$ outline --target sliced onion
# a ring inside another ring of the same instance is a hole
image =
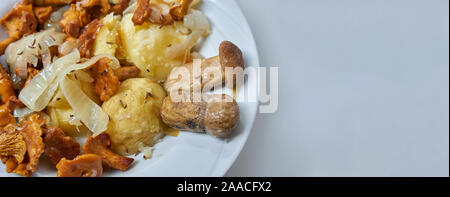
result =
[[[25,79],[27,76],[27,60],[25,56],[20,56],[16,58],[18,59],[17,60],[15,64],[10,64],[11,66],[10,68],[11,72],[15,72],[16,76],[22,79]]]
[[[185,55],[192,49],[201,37],[207,35],[210,30],[210,25],[207,18],[203,13],[199,11],[194,9],[190,9],[189,14],[186,15],[184,19],[184,26],[190,29],[193,32],[181,43],[172,45],[172,46],[167,48],[165,55],[167,58],[172,59]]]
[[[195,45],[203,33],[202,31],[193,31],[184,41],[178,44],[175,44],[167,48],[166,49],[165,56],[170,59],[174,59],[184,55],[189,52],[191,48]]]
[[[26,70],[28,63],[35,67],[38,65],[40,55],[49,54],[49,47],[61,44],[64,40],[66,36],[64,33],[57,32],[53,29],[49,29],[43,31],[26,36],[17,41],[10,44],[5,51],[5,59],[9,66],[10,64],[10,70],[17,73],[18,77],[22,79],[27,79],[27,74]],[[44,63],[49,64],[52,60],[47,57],[42,57]],[[18,86],[16,83],[14,87]]]
[[[184,17],[184,25],[189,28],[193,31],[201,31],[205,33],[205,34],[209,33],[210,27],[209,21],[208,20],[206,16],[203,12],[194,9],[190,9],[188,14]]]
[[[56,60],[55,62],[49,65],[42,70],[34,77],[32,79],[28,85],[23,88],[19,95],[19,99],[29,108],[34,111],[40,111],[44,109],[51,99],[57,87],[55,80],[65,69],[67,67],[74,64],[79,61],[80,57],[78,50],[74,50],[73,52]]]
[[[109,118],[107,114],[103,111],[101,107],[94,102],[77,86],[75,82],[71,80],[67,77],[64,77],[60,82],[60,88],[68,102],[71,106],[74,111],[74,116],[83,122],[87,128],[92,131],[95,136],[101,133],[106,130],[109,122]]]
[[[25,107],[23,108],[16,108],[13,113],[14,117],[19,118],[25,117],[26,116],[34,112],[34,111],[28,108],[29,107]]]
[[[67,40],[60,45],[59,44],[58,51],[59,53],[63,55],[66,55],[72,51],[76,48],[76,41],[73,39],[69,39]]]

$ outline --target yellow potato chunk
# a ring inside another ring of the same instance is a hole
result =
[[[74,112],[67,100],[60,89],[58,88],[55,94],[49,104],[47,105],[46,112],[49,116],[49,125],[53,126],[57,126],[61,128],[67,135],[74,137],[81,136],[85,136],[91,133],[88,128],[81,123],[74,115]],[[91,99],[98,104],[100,103],[98,96],[95,92],[94,87],[92,83],[84,80],[89,77],[83,76],[88,74],[84,71],[80,70],[70,74],[70,78],[75,81],[85,94]]]
[[[160,110],[166,94],[163,88],[158,84],[147,78],[134,78],[123,81],[117,93],[102,105],[103,111],[109,115],[110,121],[106,132],[111,136],[113,152],[123,155],[128,155],[135,154],[139,152],[140,147],[146,147],[153,146],[163,135],[165,127],[160,116]]]
[[[173,25],[161,26],[147,22],[140,26],[135,26],[131,19],[134,14],[126,14],[122,19],[119,31],[120,39],[122,42],[122,50],[128,62],[132,62],[141,70],[140,77],[145,77],[157,81],[164,81],[174,66],[178,66],[183,65],[184,57],[180,57],[175,59],[170,59],[165,56],[165,52],[168,47],[182,42],[186,39],[189,32],[184,26],[182,22],[177,22]],[[186,50],[186,54],[190,53]]]
[[[104,54],[108,54],[114,56],[118,47],[118,30],[121,17],[122,16],[118,15],[115,16],[111,13],[103,18],[102,21],[102,26],[97,35],[94,46],[94,55]]]
[[[49,124],[51,126],[57,126],[63,130],[66,134],[73,137],[84,136],[91,134],[91,133],[87,127],[83,125],[80,121],[75,118],[73,109],[69,108],[60,108],[48,107],[47,110],[46,110],[51,120]]]

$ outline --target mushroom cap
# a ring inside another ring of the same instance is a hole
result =
[[[219,50],[219,54],[220,62],[223,67],[230,67],[234,68],[239,67],[244,68],[244,62],[241,50],[235,45],[232,42],[228,41],[223,41],[220,45]]]

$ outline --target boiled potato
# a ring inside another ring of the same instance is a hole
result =
[[[117,93],[102,105],[103,111],[109,115],[110,121],[106,132],[111,136],[113,152],[123,155],[128,155],[135,154],[139,152],[140,147],[145,147],[152,146],[163,136],[164,124],[161,119],[160,112],[163,100],[166,94],[162,87],[158,84],[147,78],[133,78],[122,82]]]
[[[184,26],[182,22],[177,22],[173,25],[163,26],[147,22],[140,26],[135,26],[131,19],[134,14],[128,14],[122,17],[119,31],[120,39],[122,42],[122,47],[121,51],[125,54],[119,56],[125,56],[127,61],[135,64],[141,70],[140,77],[145,77],[157,81],[165,80],[170,72],[175,66],[183,65],[184,57],[180,57],[175,59],[166,58],[165,53],[166,50],[169,46],[183,42],[187,37],[189,30]],[[187,54],[190,51],[186,51]]]
[[[46,111],[50,118],[49,125],[52,126],[56,126],[60,128],[68,135],[73,137],[84,136],[90,135],[91,133],[87,127],[85,126],[78,120],[74,117],[74,113],[73,109],[69,108],[61,108],[47,107]]]
[[[60,89],[58,88],[55,94],[50,102],[47,106],[46,111],[50,118],[49,125],[53,126],[57,126],[61,128],[66,134],[73,137],[80,136],[85,136],[91,133],[90,132],[89,129],[85,126],[78,120],[74,117],[74,112],[67,100]],[[69,78],[71,78],[82,90],[89,98],[98,104],[101,104],[97,94],[95,92],[93,84],[87,72],[80,70],[73,73],[69,74]]]
[[[115,16],[111,13],[103,18],[102,21],[102,26],[97,35],[97,39],[95,40],[94,49],[94,55],[104,54],[108,54],[114,56],[118,47],[118,43],[117,41],[118,37],[118,33],[119,23],[121,18],[120,14]]]

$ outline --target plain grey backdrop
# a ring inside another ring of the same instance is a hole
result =
[[[449,176],[449,0],[237,0],[252,29],[258,48],[261,64],[265,66],[279,66],[279,110],[272,114],[258,114],[250,137],[238,159],[229,171],[226,176]]]

